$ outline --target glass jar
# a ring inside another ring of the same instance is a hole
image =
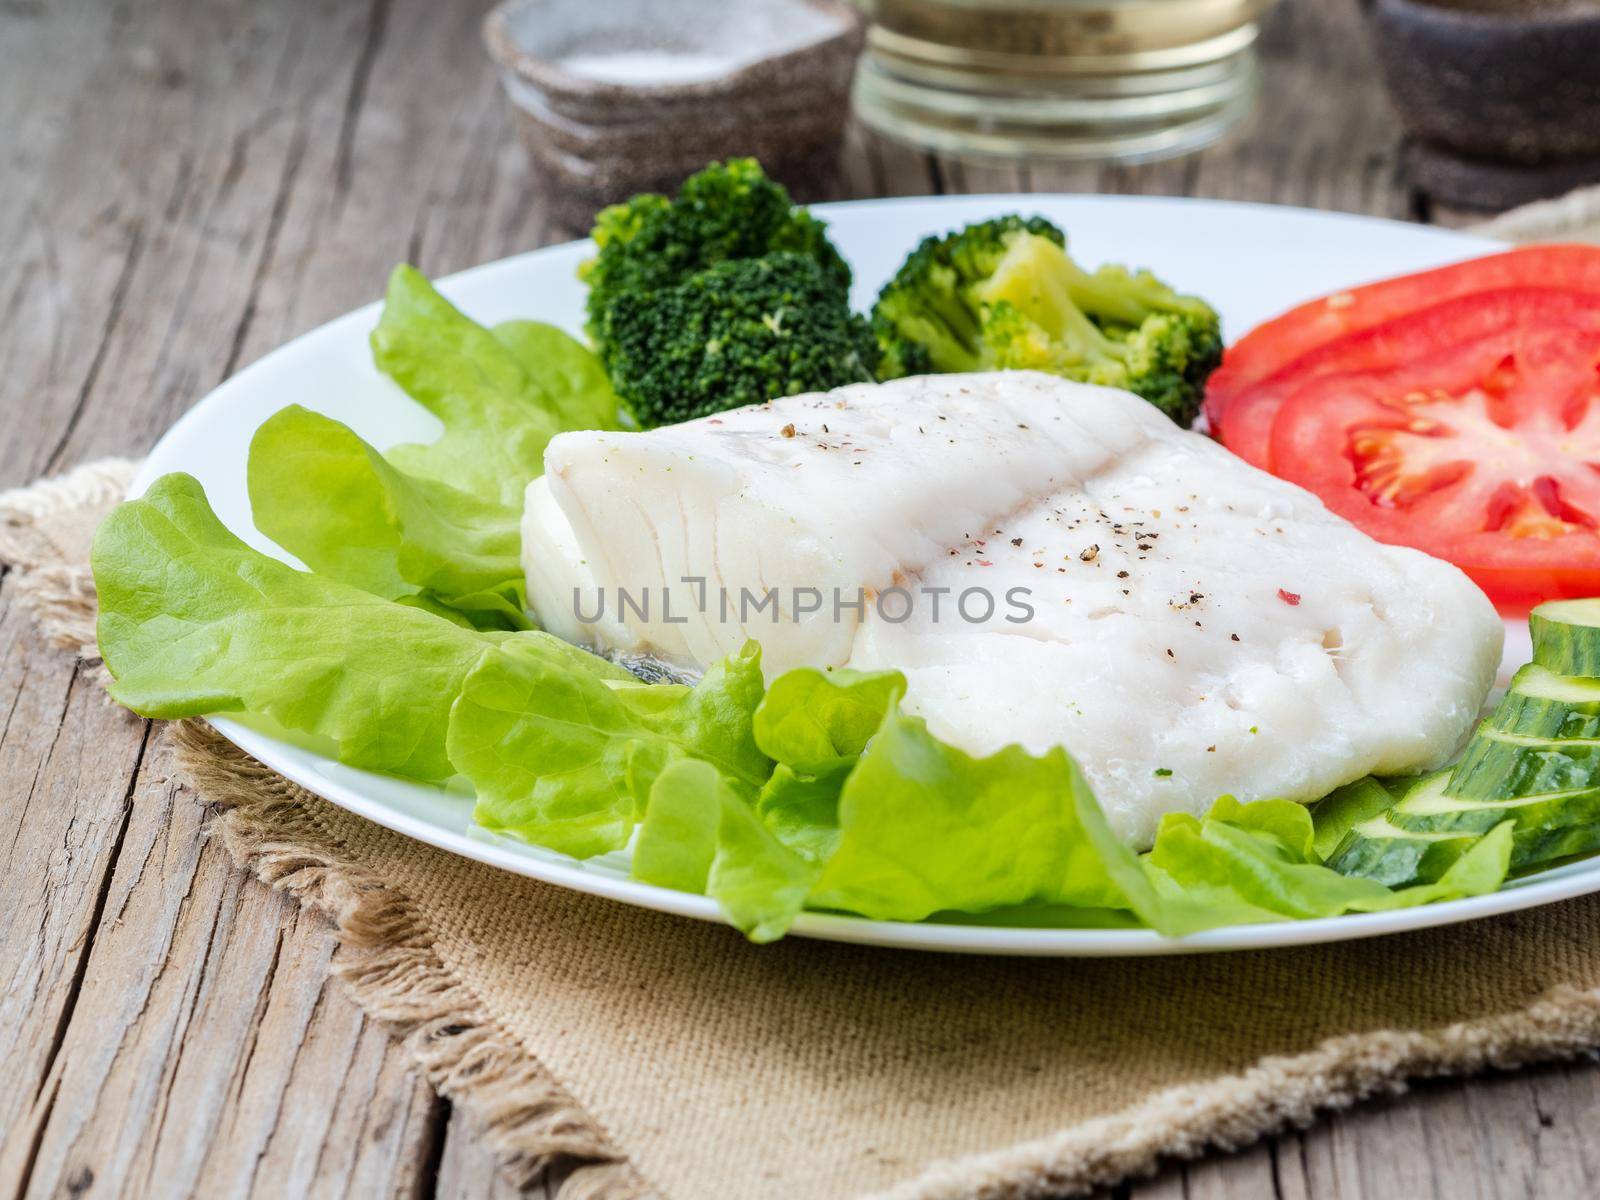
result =
[[[864,123],[892,138],[935,151],[979,158],[1141,161],[1188,152],[1214,140],[1249,111],[1257,86],[1254,50],[1257,18],[1273,0],[864,0],[873,22],[855,84],[855,106]]]

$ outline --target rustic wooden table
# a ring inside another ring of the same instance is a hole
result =
[[[528,200],[526,168],[477,35],[484,3],[389,0],[333,4],[318,0],[0,0],[0,488],[102,455],[139,453],[208,388],[286,339],[375,296],[391,264],[406,259],[437,275],[559,238]],[[9,852],[0,881],[0,1061],[10,1082],[0,1094],[0,1190],[19,1196],[494,1196],[506,1192],[467,1122],[431,1092],[385,1035],[326,976],[335,945],[328,926],[239,872],[206,833],[206,813],[175,785],[165,738],[109,704],[67,656],[39,647],[0,579],[0,832]],[[847,196],[991,190],[1150,192],[1244,198],[1418,219],[1434,215],[1398,178],[1396,128],[1378,91],[1353,0],[1286,0],[1264,31],[1265,100],[1251,124],[1223,145],[1187,159],[1137,168],[976,168],[899,149],[853,131],[842,189]],[[1599,1069],[1582,1064],[1426,1087],[1231,1156],[1180,1166],[1121,1192],[1139,1197],[1547,1197],[1595,1194],[1600,1148],[1584,1133],[1600,1121]]]

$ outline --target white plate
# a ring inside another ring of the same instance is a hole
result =
[[[856,271],[855,304],[862,309],[919,237],[1007,211],[1040,212],[1068,230],[1075,257],[1091,265],[1110,259],[1149,267],[1180,288],[1200,293],[1216,304],[1233,335],[1305,298],[1378,277],[1429,267],[1496,249],[1485,239],[1413,225],[1270,206],[1155,198],[1024,196],[893,199],[818,207]],[[246,449],[256,426],[281,407],[296,402],[342,420],[379,447],[438,436],[437,421],[372,367],[367,338],[380,310],[375,303],[312,331],[263,358],[217,388],[179,421],[151,453],[134,486],[136,494],[162,473],[182,469],[201,479],[221,520],[261,550],[288,558],[251,524],[245,485]],[[1494,895],[1397,912],[1226,928],[1176,940],[1141,930],[1048,930],[883,922],[815,914],[803,914],[793,932],[805,936],[888,946],[975,953],[1066,956],[1143,955],[1261,948],[1344,940],[1475,919],[1600,890],[1600,860],[1544,873]],[[626,903],[710,921],[721,920],[711,900],[630,881],[625,855],[615,854],[583,862],[479,830],[470,821],[470,799],[458,789],[427,786],[360,771],[230,718],[212,724],[243,749],[304,787],[363,817],[432,845],[518,873]],[[465,271],[440,282],[444,294],[485,324],[517,317],[543,319],[579,332],[584,292],[573,275],[588,246],[570,243]]]

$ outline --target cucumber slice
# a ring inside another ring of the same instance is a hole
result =
[[[1519,670],[1489,722],[1501,732],[1553,739],[1600,739],[1600,679],[1560,675],[1531,662]]]
[[[1392,888],[1432,882],[1485,834],[1507,819],[1515,822],[1510,869],[1520,872],[1600,849],[1600,788],[1532,795],[1505,801],[1470,800],[1448,794],[1451,773],[1448,769],[1420,779],[1388,813],[1354,826],[1326,864],[1341,873],[1371,878]]]
[[[1475,735],[1455,768],[1447,790],[1451,796],[1475,800],[1504,801],[1545,793],[1568,792],[1600,787],[1600,740],[1557,740],[1507,733],[1486,726]]]
[[[1326,865],[1342,874],[1372,879],[1391,888],[1437,881],[1453,863],[1479,840],[1480,834],[1414,834],[1392,825],[1382,816],[1352,828]]]
[[[1481,836],[1482,830],[1428,832],[1404,828],[1393,819],[1407,803],[1441,798],[1451,776],[1448,768],[1418,779],[1390,811],[1352,826],[1325,864],[1342,874],[1370,878],[1392,888],[1436,880]]]
[[[1327,860],[1341,846],[1350,829],[1393,808],[1400,792],[1392,792],[1376,778],[1368,776],[1338,789],[1313,806],[1314,850],[1320,859]]]
[[[1457,766],[1420,779],[1386,812],[1353,825],[1327,861],[1336,871],[1375,879],[1393,888],[1437,879],[1467,848],[1504,821],[1513,821],[1511,869],[1519,872],[1600,850],[1600,598],[1546,603],[1530,614],[1535,660],[1520,670],[1491,718],[1476,732]]]
[[[1537,794],[1504,801],[1471,800],[1440,793],[1414,798],[1409,796],[1385,817],[1393,826],[1411,833],[1432,834],[1462,833],[1485,834],[1504,820],[1514,820],[1517,831],[1561,829],[1600,823],[1600,788]]]
[[[1591,677],[1600,676],[1600,597],[1547,602],[1533,609],[1529,620],[1536,664],[1563,675]]]
[[[1510,869],[1514,874],[1550,866],[1562,860],[1590,854],[1600,849],[1600,822],[1569,827],[1518,831],[1514,834]]]
[[[1353,828],[1326,864],[1343,875],[1368,878],[1391,888],[1435,882],[1482,836],[1477,834],[1413,834],[1390,825],[1380,816]]]

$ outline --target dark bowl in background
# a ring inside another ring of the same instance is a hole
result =
[[[556,223],[572,233],[586,233],[597,209],[644,191],[674,191],[683,178],[713,160],[753,155],[802,202],[827,197],[834,185],[855,64],[865,35],[863,14],[840,0],[507,0],[490,13],[483,28],[487,47],[500,69],[521,139],[533,159],[533,187]],[[712,52],[729,60],[726,68],[703,77],[615,82],[574,71],[566,65],[571,54],[595,50],[695,55]]]
[[[1368,3],[1379,64],[1394,107],[1412,143],[1406,155],[1416,183],[1441,201],[1479,208],[1499,208],[1554,194],[1600,178],[1600,0],[1507,3],[1490,0],[1372,0]]]

